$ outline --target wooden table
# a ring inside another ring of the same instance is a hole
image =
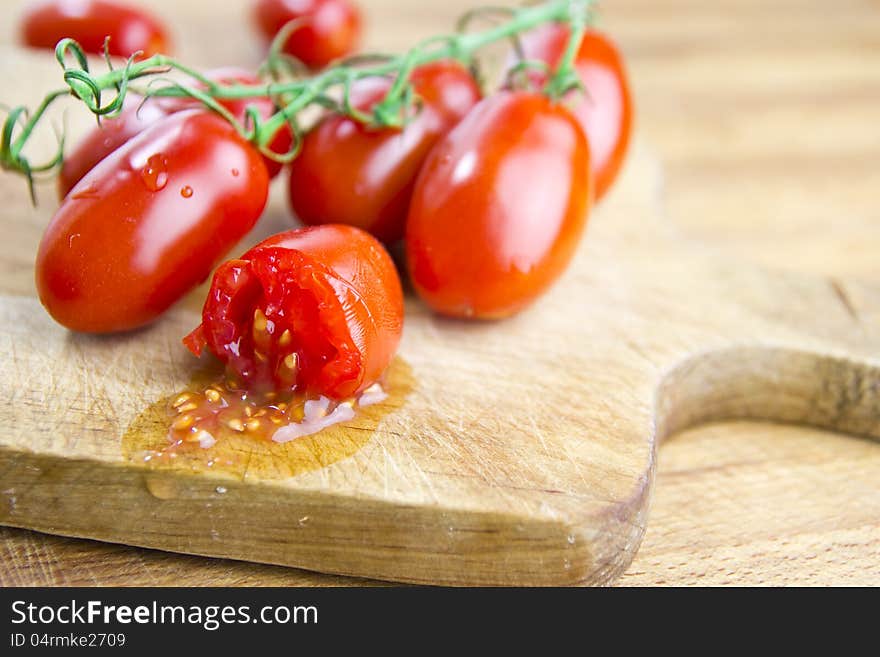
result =
[[[832,7],[817,0],[725,0],[709,4],[691,0],[605,0],[602,24],[617,37],[628,57],[639,104],[639,129],[665,161],[668,219],[691,241],[768,265],[836,277],[878,280],[877,251],[880,246],[880,125],[880,6],[874,0],[843,0]],[[870,442],[813,430],[754,423],[727,423],[705,427],[676,436],[661,449],[658,478],[645,542],[621,585],[690,584],[880,584],[880,450]],[[191,557],[47,536],[0,528],[0,584],[205,585],[327,585],[372,584],[289,569]],[[242,18],[211,10],[206,0],[152,2],[175,26],[182,58],[195,63],[255,62],[259,54],[255,38],[245,31],[237,42],[209,38]],[[446,24],[471,2],[463,0],[438,3],[362,0],[371,22],[370,46],[399,50]],[[11,20],[0,29],[0,43],[13,39]]]

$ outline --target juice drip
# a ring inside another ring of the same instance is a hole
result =
[[[411,368],[399,357],[392,362],[381,384],[370,388],[357,398],[335,402],[323,397],[309,398],[292,391],[257,394],[237,389],[225,380],[221,364],[198,373],[184,390],[152,405],[137,417],[125,433],[122,446],[125,456],[152,469],[167,469],[197,472],[222,472],[236,479],[279,479],[321,468],[353,455],[369,441],[383,417],[402,406],[413,386]]]

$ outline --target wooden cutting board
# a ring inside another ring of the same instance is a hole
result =
[[[627,567],[644,531],[657,440],[666,433],[709,419],[748,417],[801,422],[867,436],[880,436],[880,375],[877,366],[880,291],[833,281],[770,274],[685,245],[663,221],[659,167],[644,146],[637,146],[617,191],[593,218],[575,265],[558,287],[531,311],[508,323],[471,325],[435,319],[411,299],[405,340],[393,375],[401,391],[391,405],[345,429],[271,455],[254,445],[238,465],[218,469],[158,466],[143,461],[143,446],[159,402],[189,384],[200,366],[179,347],[179,337],[196,322],[197,297],[189,300],[154,328],[128,337],[105,339],[75,337],[54,326],[33,298],[31,262],[40,230],[52,211],[51,189],[45,188],[39,211],[30,210],[22,182],[4,174],[0,188],[10,235],[0,248],[3,279],[0,309],[7,331],[0,344],[4,430],[0,435],[0,523],[196,554],[223,556],[402,581],[462,584],[558,584],[606,582]],[[56,84],[57,72],[43,60],[10,53],[20,78],[38,90]],[[283,203],[274,204],[260,229],[261,235],[286,227]]]

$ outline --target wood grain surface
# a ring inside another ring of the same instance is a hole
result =
[[[606,3],[607,22],[631,57],[644,133],[659,147],[666,169],[665,199],[670,224],[692,245],[740,254],[777,266],[871,278],[872,255],[879,243],[877,213],[870,191],[878,157],[877,129],[869,109],[878,101],[877,5],[847,2],[831,20],[817,3],[713,3],[675,2],[657,6],[634,1]],[[878,509],[876,446],[849,438],[785,427],[734,425],[701,429],[678,437],[661,452],[659,479],[647,541],[623,583],[877,583]],[[116,583],[341,583],[298,571],[145,552],[4,530],[7,570],[0,575],[6,583],[75,582]],[[393,34],[386,25],[382,42],[401,48],[458,8],[446,3],[440,11],[415,4],[399,13]],[[379,20],[388,3],[375,2],[368,5]],[[84,554],[94,555],[94,565],[78,573]],[[856,299],[862,321],[877,322]],[[842,289],[835,277],[825,289]],[[731,72],[720,84],[718,71]]]

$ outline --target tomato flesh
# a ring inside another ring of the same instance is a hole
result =
[[[335,60],[353,53],[360,39],[361,21],[360,11],[348,0],[257,0],[254,9],[254,17],[256,24],[267,41],[271,41],[286,24],[293,20],[303,20],[303,26],[291,34],[283,50],[313,69],[323,67]]]
[[[188,291],[206,279],[217,262],[255,225],[266,203],[269,180],[260,154],[224,120],[209,112],[190,110],[173,114],[151,126],[106,157],[73,188],[48,225],[41,242],[36,261],[36,284],[42,303],[59,323],[75,331],[102,333],[129,330],[151,322]]]
[[[62,38],[69,37],[75,39],[86,52],[102,55],[106,36],[110,37],[108,48],[112,56],[128,57],[137,52],[142,52],[141,59],[160,53],[170,54],[170,42],[165,28],[158,19],[142,9],[110,0],[46,0],[32,4],[25,12],[21,25],[22,40],[27,46],[53,49]]]
[[[586,90],[576,101],[573,111],[586,132],[590,144],[596,201],[601,199],[609,190],[618,176],[626,155],[631,137],[633,118],[633,102],[623,57],[609,37],[595,30],[589,30],[581,43],[575,62],[575,68]],[[522,41],[525,58],[544,61],[552,68],[558,65],[567,45],[570,32],[565,25],[550,24],[536,29],[523,37]],[[532,74],[535,84],[543,84],[546,80],[540,74]]]
[[[524,92],[502,92],[483,101],[432,150],[417,181],[406,229],[406,252],[412,281],[419,296],[435,311],[451,316],[490,319],[507,317],[523,309],[545,292],[567,267],[582,234],[591,201],[589,145],[581,127],[569,110],[541,95]]]
[[[349,118],[334,114],[323,119],[304,139],[300,155],[290,165],[289,194],[292,210],[304,224],[344,223],[362,228],[387,243],[401,239],[414,183],[422,164],[435,143],[462,119],[480,99],[480,90],[468,70],[456,62],[439,62],[416,68],[410,80],[422,104],[421,111],[404,129],[374,129]],[[391,82],[385,79],[365,79],[352,89],[352,103],[362,111],[369,112],[387,95]]]
[[[376,382],[390,363],[401,337],[403,312],[402,289],[394,266],[383,246],[365,232],[349,226],[328,225],[281,233],[263,242],[237,260],[229,261],[216,270],[202,316],[202,324],[183,341],[196,356],[207,348],[224,363],[238,385],[257,390],[293,388],[338,399],[354,396]]]

